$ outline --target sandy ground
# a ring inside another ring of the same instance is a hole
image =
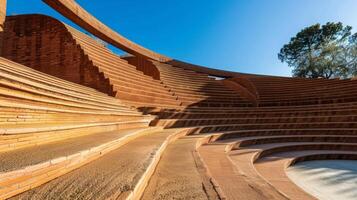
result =
[[[198,137],[188,136],[174,142],[168,146],[161,159],[157,168],[146,189],[142,198],[144,200],[156,200],[179,199],[189,200],[190,199],[198,200],[203,199],[218,199],[218,197],[207,177],[205,176],[204,169],[195,151],[195,145]]]
[[[132,190],[151,161],[153,156],[164,140],[171,132],[165,132],[161,131],[145,136],[143,136],[100,158],[82,167],[41,186],[32,190],[28,191],[11,199],[96,199],[106,199],[110,198],[125,197],[128,191]]]
[[[12,151],[0,153],[0,172],[10,171],[22,168],[28,166],[41,163],[52,159],[73,154],[82,150],[85,150],[113,140],[117,139],[126,135],[138,129],[130,129],[132,130],[117,131],[93,134],[75,138],[60,141],[42,145]]]
[[[357,198],[357,161],[333,160],[327,160],[323,161],[311,161],[299,163],[296,165],[288,168],[287,173],[290,179],[307,192],[319,199],[324,200],[351,200]]]

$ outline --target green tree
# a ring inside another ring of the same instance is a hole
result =
[[[342,23],[332,23],[330,22],[324,25],[316,24],[306,28],[299,32],[295,37],[291,38],[290,42],[282,47],[277,57],[283,62],[286,62],[289,66],[293,68],[292,72],[294,77],[315,78],[337,78],[335,77],[347,78],[356,74],[357,39],[357,34],[352,35],[351,31],[353,27],[343,25]]]

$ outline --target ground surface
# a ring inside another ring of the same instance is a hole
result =
[[[178,140],[172,144],[170,144],[164,153],[154,174],[150,181],[148,186],[143,195],[143,200],[156,200],[179,199],[191,200],[210,199],[218,199],[217,194],[210,183],[208,178],[205,174],[204,169],[195,149],[196,142],[199,137],[192,136],[188,136]]]
[[[13,199],[98,199],[104,199],[121,197],[125,197],[128,193],[128,191],[132,190],[149,164],[153,157],[153,156],[170,132],[162,131],[145,136],[143,136],[98,159],[82,167],[39,187],[14,197]]]
[[[349,200],[356,199],[357,195],[357,161],[331,160],[326,160],[324,161],[315,161],[303,162],[289,168],[288,167],[287,173],[290,179],[307,192],[319,199],[324,200]]]

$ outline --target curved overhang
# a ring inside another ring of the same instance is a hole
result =
[[[229,78],[247,76],[266,76],[273,77],[270,75],[252,74],[248,73],[244,73],[228,71],[219,69],[211,68],[203,66],[193,64],[181,61],[174,59],[173,59],[166,62],[168,64],[185,69],[207,74],[213,76],[221,77],[225,78]]]
[[[213,76],[228,78],[236,77],[239,76],[243,75],[243,73],[233,72],[222,70],[211,68],[206,67],[189,63],[174,59],[166,62],[166,63],[177,67],[179,67],[184,69],[191,70],[198,72],[207,74]]]
[[[60,13],[64,16],[72,21],[85,30],[89,32],[104,41],[135,56],[149,59],[173,65],[174,66],[199,72],[208,74],[213,76],[217,76],[226,78],[230,78],[240,76],[248,76],[252,75],[257,76],[254,74],[250,74],[234,72],[210,68],[192,64],[173,59],[163,55],[157,53],[139,45],[126,38],[110,28],[101,22],[79,5],[75,0],[41,0]],[[6,0],[0,0],[1,2]],[[260,76],[265,76],[263,75],[257,75]]]
[[[73,0],[42,0],[47,4],[66,17],[81,27],[102,40],[127,52],[133,55],[141,57],[145,57],[151,59],[162,62],[166,62],[171,60],[170,58],[152,51],[137,44],[129,40],[113,30],[101,22],[89,13]]]

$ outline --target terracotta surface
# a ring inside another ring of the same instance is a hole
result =
[[[6,28],[3,34],[4,42],[4,46],[2,56],[45,73],[76,83],[84,85],[108,94],[108,95],[117,97],[131,105],[141,107],[161,106],[172,107],[179,107],[181,104],[176,95],[163,85],[159,79],[160,75],[158,70],[153,73],[148,73],[156,69],[150,62],[143,59],[139,62],[130,62],[113,53],[93,38],[72,28],[53,18],[42,15],[23,15],[7,17]],[[141,63],[148,63],[149,69],[140,66]],[[31,52],[27,51],[31,48]]]
[[[137,111],[124,105],[118,100],[92,89],[56,78],[39,72],[0,57],[1,94],[0,96],[1,106],[0,121],[1,125],[0,132],[0,152],[2,159],[2,173],[0,173],[0,199],[12,196],[42,184],[96,159],[108,152],[120,146],[130,139],[135,139],[134,135],[129,137],[123,130],[128,129],[145,130],[152,117],[143,115]],[[128,140],[121,140],[122,136]]]
[[[226,145],[229,145],[221,142],[217,144],[211,144],[202,146],[199,150],[200,154],[207,165],[211,175],[215,180],[223,192],[225,197],[228,199],[269,199],[288,199],[281,194],[272,187],[265,182],[265,181],[255,174],[251,172],[236,166],[234,164],[225,152]]]
[[[135,131],[135,129],[128,131],[124,131],[118,132],[118,131],[94,134],[61,141],[47,144],[43,145],[20,149],[19,150],[0,153],[0,158],[2,162],[0,169],[1,173],[23,168],[27,166],[38,164],[44,162],[53,158],[61,157],[70,155],[83,150],[89,149],[112,140],[118,139],[130,133]]]
[[[146,169],[154,159],[158,152],[157,152],[160,147],[170,135],[175,133],[175,131],[160,131],[158,132],[154,132],[146,136],[141,137],[131,142],[95,161],[46,184],[42,186],[17,196],[12,199],[46,199],[61,198],[66,199],[70,198],[93,199],[104,199],[111,198],[115,199],[119,198],[124,199],[128,196],[135,186],[140,180]]]
[[[321,79],[306,79],[247,74],[213,69],[171,59],[147,49],[128,40],[106,26],[72,0],[44,0],[49,5],[97,37],[85,34],[54,18],[42,15],[30,15],[10,16],[4,21],[6,1],[0,1],[0,23],[2,31],[0,35],[0,127],[0,199],[11,197],[18,199],[51,199],[55,198],[72,199],[105,199],[109,198],[132,199],[311,199],[315,198],[296,185],[286,176],[286,168],[302,161],[334,159],[345,160],[356,160],[357,140],[357,80]],[[101,39],[131,54],[121,57],[112,52]]]

